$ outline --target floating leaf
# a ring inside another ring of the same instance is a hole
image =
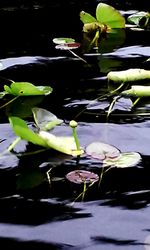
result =
[[[79,48],[81,44],[79,43],[73,42],[75,43],[68,43],[60,44],[55,47],[57,49],[66,50],[70,50]]]
[[[85,152],[82,149],[78,150],[76,148],[76,144],[74,139],[75,138],[70,136],[62,137],[64,136],[59,137],[49,133],[45,131],[41,131],[40,130],[39,135],[46,143],[49,147],[54,149],[60,152],[70,155],[75,156],[83,154]]]
[[[113,160],[114,159],[105,159],[103,162],[104,166],[112,166],[120,168],[124,168],[133,167],[137,165],[137,164],[141,162],[141,158],[142,159],[140,154],[136,152],[129,152],[125,153],[121,153],[119,157],[118,158]]]
[[[55,44],[60,44],[73,43],[75,42],[75,39],[71,38],[59,37],[61,38],[54,38],[53,41]]]
[[[98,159],[102,161],[106,159],[114,159],[118,158],[118,157],[120,154],[120,150],[113,146],[105,143],[98,142],[94,142],[90,144],[86,147],[86,151],[87,155],[92,156],[90,157]]]
[[[148,24],[150,18],[150,14],[149,12],[141,11],[139,12],[137,12],[133,14],[128,16],[127,21],[138,26],[142,27],[146,27]]]
[[[24,96],[41,95],[47,95],[51,93],[52,92],[52,88],[49,86],[36,86],[28,82],[13,82],[10,86],[10,87],[6,85],[4,85],[4,89],[7,94],[11,94],[17,96]]]
[[[51,112],[41,108],[35,107],[33,108],[32,109],[32,110],[35,122],[37,126],[40,130],[49,130],[53,128],[57,125],[62,123],[64,121],[60,119],[59,119],[53,114]]]
[[[30,129],[29,128],[25,122],[25,121],[18,117],[15,117],[11,116],[10,118],[9,116],[9,121],[16,135],[20,137],[22,139],[33,143],[41,146],[47,147],[47,144],[46,143],[40,136]]]
[[[75,170],[71,172],[69,172],[66,176],[66,177],[69,181],[77,184],[86,183],[93,183],[98,181],[99,180],[99,176],[96,174],[92,172],[84,170]]]

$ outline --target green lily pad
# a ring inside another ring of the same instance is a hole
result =
[[[55,44],[60,44],[73,43],[75,42],[75,39],[71,38],[59,37],[61,38],[54,38],[53,41]]]

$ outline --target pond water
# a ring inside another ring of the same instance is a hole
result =
[[[53,131],[54,135],[72,135],[71,129],[68,125],[70,120],[75,119],[78,123],[77,132],[81,145],[85,147],[96,140],[113,145],[123,152],[138,152],[143,160],[136,166],[129,168],[113,168],[103,175],[100,185],[95,184],[87,189],[83,201],[80,195],[83,191],[83,185],[74,184],[65,179],[65,175],[72,170],[80,169],[94,172],[100,175],[102,170],[102,165],[98,160],[83,156],[79,160],[75,157],[71,157],[49,150],[41,151],[41,147],[22,141],[16,145],[15,151],[6,158],[0,157],[0,243],[8,249],[15,247],[15,249],[59,249],[122,250],[126,249],[133,250],[150,250],[150,224],[149,219],[150,207],[150,146],[150,122],[149,117],[150,103],[148,98],[142,98],[132,111],[130,98],[122,98],[116,102],[108,119],[107,112],[113,97],[103,97],[109,90],[117,87],[108,85],[107,73],[113,70],[123,70],[131,68],[140,68],[149,69],[150,63],[146,60],[150,57],[149,30],[142,31],[126,29],[116,42],[109,42],[109,48],[103,45],[97,52],[94,48],[83,53],[82,47],[74,51],[88,62],[86,63],[74,56],[68,51],[56,50],[52,39],[56,37],[71,37],[82,44],[83,40],[82,25],[79,19],[79,12],[83,10],[94,13],[97,2],[90,3],[86,0],[84,3],[74,2],[58,4],[54,1],[41,3],[38,1],[17,3],[17,0],[12,6],[9,2],[1,4],[0,15],[1,22],[5,25],[1,28],[0,55],[0,79],[2,92],[4,84],[8,84],[10,79],[14,81],[30,82],[36,85],[50,85],[54,91],[46,97],[21,98],[0,109],[0,152],[2,152],[13,142],[16,137],[8,121],[8,114],[23,117],[33,129],[33,119],[30,108],[36,106],[49,110],[65,121],[60,125],[55,127]],[[117,1],[116,7],[120,9],[125,17],[137,10],[135,4],[131,5],[127,3],[122,8]],[[145,10],[150,6],[145,4],[141,9],[138,5],[138,10]],[[4,98],[0,101],[2,106],[9,100]],[[56,18],[61,21],[55,23]]]

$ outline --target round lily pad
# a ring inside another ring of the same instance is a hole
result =
[[[93,183],[98,181],[99,180],[99,176],[96,174],[92,172],[84,170],[76,170],[69,172],[66,176],[66,177],[69,181],[77,184],[86,183]]]
[[[86,147],[86,154],[92,157],[93,158],[99,159],[99,160],[103,161],[105,159],[113,159],[118,158],[120,154],[120,150],[117,148],[111,145],[105,143],[99,142],[94,142],[90,144]]]

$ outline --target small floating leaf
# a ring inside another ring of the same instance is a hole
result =
[[[71,38],[59,37],[61,38],[54,38],[53,41],[55,44],[60,44],[73,43],[75,42],[75,39]]]
[[[85,152],[82,149],[78,150],[76,148],[76,144],[74,139],[75,138],[70,136],[62,137],[64,136],[59,137],[49,133],[45,131],[41,131],[40,130],[39,135],[46,143],[49,147],[54,149],[58,151],[69,155],[76,156],[83,154]]]
[[[105,159],[103,162],[104,166],[113,166],[119,168],[124,168],[133,167],[137,165],[137,164],[141,162],[141,158],[142,159],[140,154],[136,152],[129,152],[125,153],[121,153],[119,157],[118,158],[113,160],[114,159]]]
[[[11,94],[17,96],[24,96],[41,95],[47,95],[51,93],[52,92],[52,88],[49,86],[36,86],[28,82],[13,82],[10,86],[10,87],[6,85],[4,85],[4,89],[7,94]]]
[[[70,50],[79,48],[81,44],[79,43],[73,42],[75,43],[68,43],[60,44],[55,47],[57,49],[66,50]]]
[[[69,181],[77,184],[86,183],[93,183],[98,181],[99,180],[99,176],[96,174],[92,172],[84,170],[76,170],[69,172],[66,176],[66,177]]]
[[[32,110],[35,122],[37,126],[40,130],[49,130],[53,128],[57,125],[62,123],[64,121],[62,120],[57,118],[54,114],[47,110],[41,108],[35,107],[33,108],[32,109]]]
[[[105,143],[98,142],[94,142],[90,144],[86,147],[86,151],[87,155],[88,155],[94,158],[98,159],[102,161],[105,159],[115,159],[113,158],[117,159],[120,154],[120,150],[113,146]]]

